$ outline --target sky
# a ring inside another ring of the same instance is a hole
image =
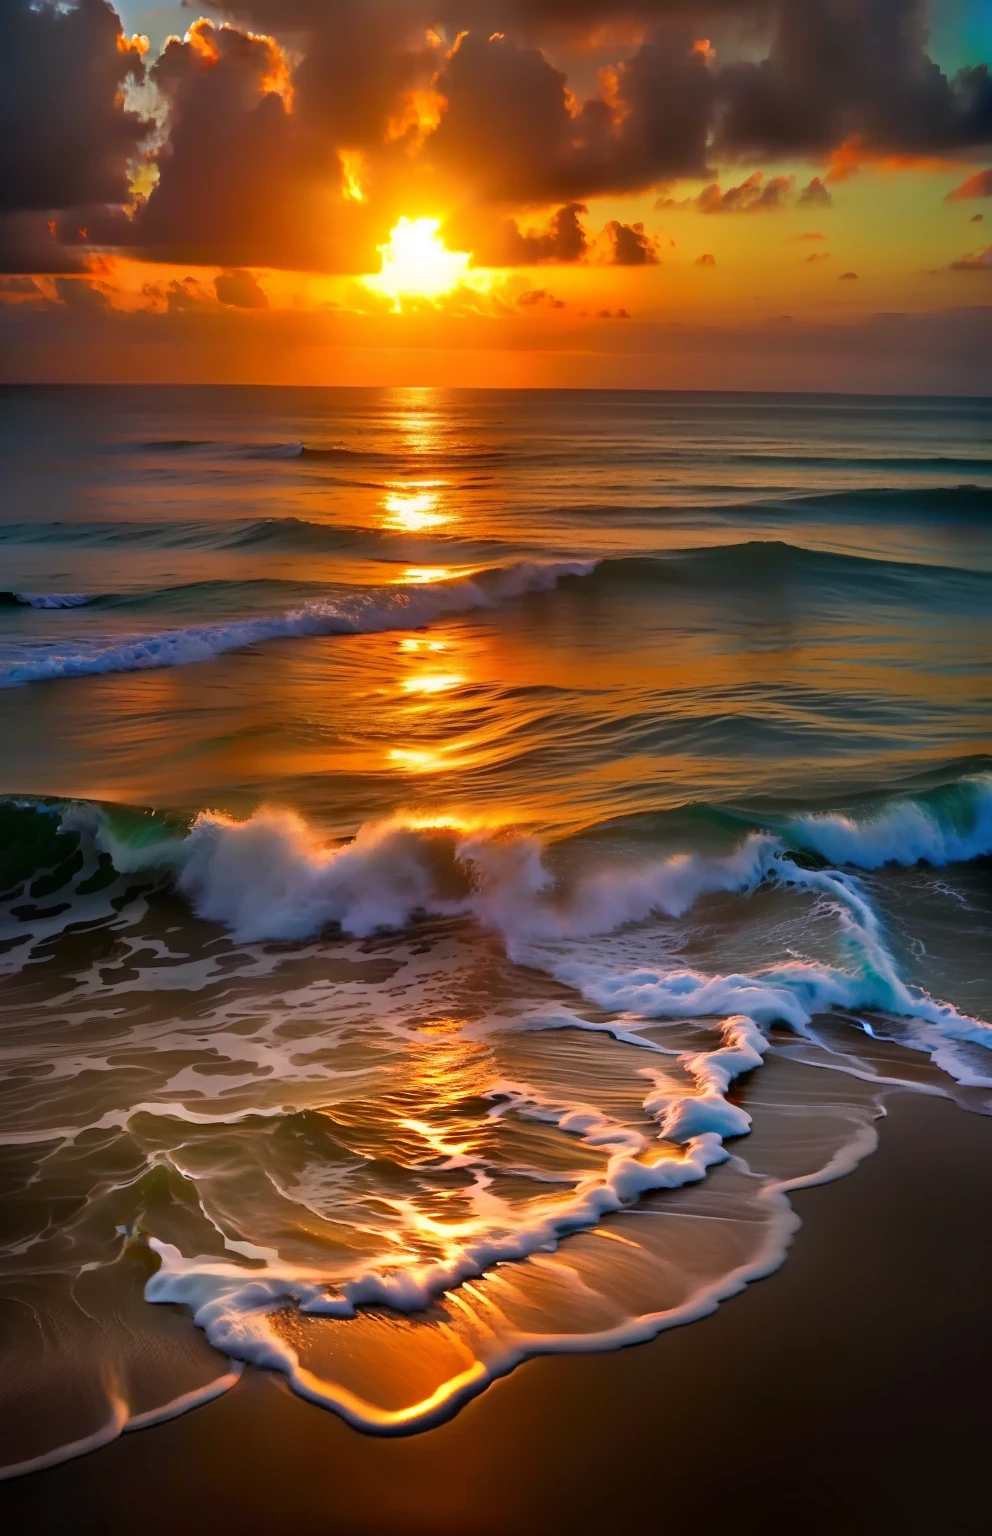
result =
[[[889,391],[992,393],[992,7],[984,0],[384,0],[237,0],[232,5],[150,6],[131,0],[5,0],[0,11],[0,378],[6,381],[179,382]]]

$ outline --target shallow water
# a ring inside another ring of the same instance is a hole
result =
[[[0,443],[8,491],[0,515],[0,973],[0,1328],[9,1369],[0,1390],[4,1459],[12,1471],[62,1457],[227,1390],[245,1363],[278,1369],[298,1392],[379,1433],[424,1429],[533,1353],[614,1347],[699,1315],[782,1260],[795,1227],[788,1189],[850,1170],[871,1149],[888,1085],[899,1082],[989,1112],[991,981],[992,402],[412,391],[70,390],[0,391]]]

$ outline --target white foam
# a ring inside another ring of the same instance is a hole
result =
[[[744,1012],[763,1027],[783,1022],[802,1034],[819,1012],[874,1010],[921,1022],[925,1027],[910,1043],[927,1050],[936,1064],[963,1083],[992,1087],[992,1078],[959,1061],[948,1042],[966,1043],[992,1050],[992,1027],[904,982],[885,943],[878,917],[854,878],[838,872],[802,870],[792,865],[788,880],[826,897],[848,936],[853,969],[848,971],[813,961],[792,960],[748,974],[713,975],[674,966],[615,972],[571,953],[560,955],[534,948],[530,958],[561,982],[576,989],[600,1008],[636,1014],[644,1018],[702,1018]],[[781,877],[788,866],[776,865],[774,872]]]
[[[21,655],[0,664],[0,687],[14,687],[32,682],[116,672],[127,672],[193,664],[269,640],[341,634],[357,634],[423,627],[444,615],[494,607],[526,593],[551,589],[563,576],[585,576],[595,568],[595,562],[523,563],[461,579],[382,589],[312,604],[291,612],[149,634],[66,653],[36,645]]]
[[[95,596],[90,594],[70,593],[39,594],[25,593],[15,593],[14,597],[18,603],[38,609],[67,609],[87,605],[97,600]]]
[[[939,815],[936,802],[909,798],[889,803],[874,816],[860,821],[838,812],[795,817],[787,826],[787,834],[797,845],[815,851],[835,865],[849,865],[872,871],[889,863],[911,866],[922,861],[937,866],[966,861],[992,854],[992,775],[977,775],[954,786],[957,796],[968,799],[966,826],[955,826]]]
[[[270,1313],[292,1303],[306,1316],[353,1317],[359,1307],[384,1306],[406,1314],[421,1311],[438,1296],[498,1265],[552,1249],[570,1233],[595,1226],[603,1218],[655,1191],[680,1188],[704,1178],[709,1168],[729,1157],[722,1139],[747,1133],[750,1118],[721,1097],[734,1078],[760,1063],[767,1044],[751,1019],[733,1018],[722,1025],[724,1045],[710,1055],[687,1056],[684,1063],[695,1087],[662,1095],[656,1085],[645,1101],[645,1110],[659,1122],[660,1139],[683,1143],[679,1156],[631,1126],[617,1122],[589,1105],[554,1104],[526,1087],[503,1083],[490,1090],[496,1116],[511,1113],[550,1124],[609,1155],[604,1172],[581,1177],[569,1194],[554,1202],[542,1202],[517,1218],[502,1204],[496,1223],[482,1223],[460,1243],[452,1235],[444,1257],[396,1269],[384,1261],[346,1277],[276,1261],[250,1271],[228,1260],[184,1257],[174,1245],[150,1239],[162,1265],[146,1286],[147,1300],[187,1306],[213,1346],[232,1357],[282,1372],[297,1393],[334,1409],[361,1427],[387,1433],[428,1422],[453,1408],[466,1392],[478,1390],[521,1352],[512,1339],[504,1350],[501,1365],[478,1362],[427,1401],[396,1413],[378,1409],[303,1369],[292,1346],[269,1325]],[[690,1106],[679,1116],[678,1103]]]
[[[405,926],[417,915],[469,915],[502,935],[510,959],[541,968],[604,1009],[650,1018],[695,1018],[747,1014],[760,1025],[782,1022],[802,1032],[818,1011],[874,1009],[921,1021],[935,1029],[941,1040],[992,1047],[992,1028],[901,980],[871,903],[855,877],[838,871],[805,870],[789,858],[785,847],[767,834],[753,834],[725,857],[680,854],[646,864],[584,874],[559,891],[536,838],[490,829],[474,831],[393,820],[366,824],[349,844],[327,846],[300,815],[266,807],[241,822],[214,812],[198,815],[187,836],[138,845],[122,842],[103,813],[89,805],[68,809],[62,825],[89,833],[122,874],[166,867],[200,916],[226,925],[241,941],[311,938],[332,924],[357,937]],[[749,974],[711,975],[672,965],[617,972],[590,959],[574,942],[659,913],[679,917],[703,896],[720,892],[749,892],[768,880],[806,890],[828,905],[844,928],[853,961],[850,971],[807,960],[792,960]]]

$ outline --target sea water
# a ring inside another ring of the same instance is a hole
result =
[[[278,1371],[298,1394],[375,1433],[425,1430],[532,1355],[631,1344],[704,1314],[781,1263],[796,1231],[789,1190],[848,1172],[873,1148],[888,1093],[947,1094],[967,1113],[992,1106],[992,716],[992,401],[635,393],[69,388],[0,391],[0,1333],[0,1440],[8,1473],[45,1465],[211,1399],[251,1367]]]

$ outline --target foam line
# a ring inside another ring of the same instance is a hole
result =
[[[28,653],[0,664],[0,688],[62,678],[180,666],[210,660],[225,653],[275,639],[368,633],[423,627],[445,615],[495,607],[527,593],[551,589],[562,577],[588,575],[596,562],[564,562],[527,562],[480,573],[471,578],[384,589],[327,602],[317,602],[284,614],[197,626],[145,635],[85,650],[62,652],[35,647]]]

